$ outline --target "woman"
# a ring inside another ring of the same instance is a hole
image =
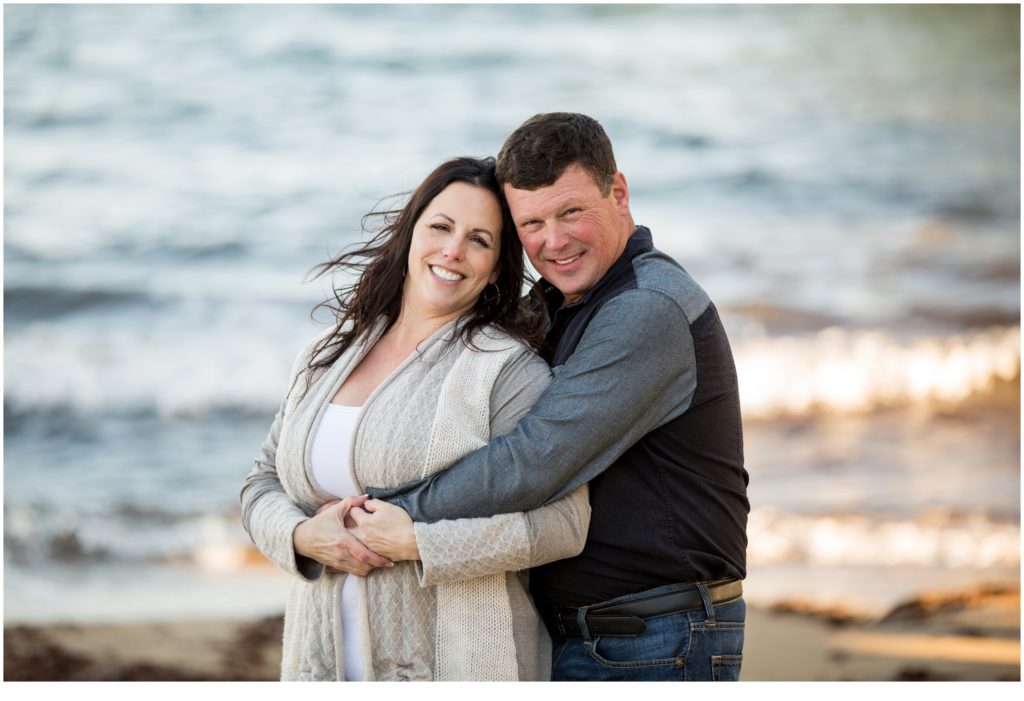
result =
[[[335,295],[338,323],[300,352],[286,397],[242,491],[243,522],[256,546],[295,578],[286,609],[282,680],[546,679],[550,671],[550,640],[529,598],[523,570],[582,551],[590,512],[585,487],[554,503],[527,513],[413,525],[402,509],[380,502],[366,502],[366,512],[349,513],[365,499],[339,498],[362,493],[364,484],[395,485],[442,470],[490,439],[513,428],[550,380],[547,365],[527,346],[539,337],[537,321],[523,311],[519,297],[524,274],[522,251],[495,176],[493,159],[459,158],[437,167],[367,246],[324,263],[322,272],[344,267],[362,270],[357,283]],[[365,563],[351,560],[342,544],[358,532],[383,553],[364,552]]]

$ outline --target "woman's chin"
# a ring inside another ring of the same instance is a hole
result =
[[[460,295],[458,299],[454,299],[450,296],[440,295],[430,295],[418,299],[410,300],[415,308],[420,309],[425,315],[433,318],[442,317],[454,317],[461,316],[471,311],[475,305],[477,298],[475,297],[469,300]]]

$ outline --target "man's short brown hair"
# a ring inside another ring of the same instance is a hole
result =
[[[554,112],[535,115],[520,126],[507,138],[497,158],[497,176],[500,182],[518,189],[533,190],[551,185],[573,164],[578,164],[589,174],[604,196],[608,195],[617,169],[610,140],[601,126],[597,121],[583,114]]]

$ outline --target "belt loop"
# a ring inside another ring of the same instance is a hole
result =
[[[696,587],[701,597],[704,607],[706,615],[706,623],[713,625],[715,624],[715,618],[714,607],[709,593],[707,584],[703,582],[696,583]]]
[[[591,638],[586,619],[586,615],[588,611],[588,607],[582,607],[577,610],[576,618],[580,633],[580,634],[585,642],[591,642]]]

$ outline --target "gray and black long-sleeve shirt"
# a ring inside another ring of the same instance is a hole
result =
[[[531,590],[540,605],[578,607],[670,583],[745,577],[746,523],[749,508],[736,371],[729,342],[714,305],[704,291],[677,262],[654,248],[649,229],[640,225],[628,240],[626,249],[601,280],[578,301],[563,307],[560,293],[543,280],[539,283],[551,313],[546,358],[553,367],[553,382],[514,429],[435,476],[391,490],[369,489],[371,495],[402,506],[417,521],[483,516],[501,512],[525,511],[554,500],[589,481],[592,513],[586,546],[580,555],[532,570]]]

